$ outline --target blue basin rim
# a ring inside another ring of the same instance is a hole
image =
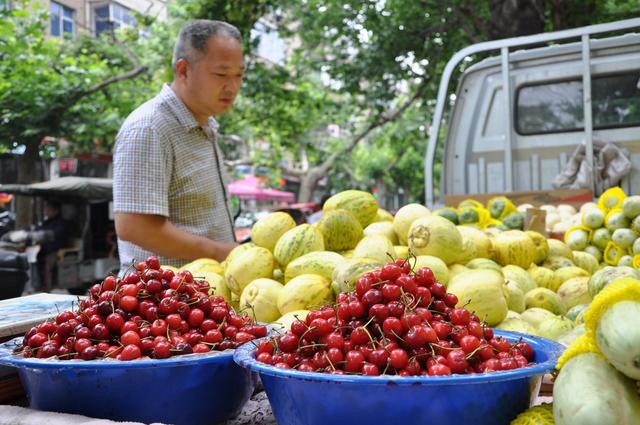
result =
[[[88,361],[80,360],[68,360],[25,358],[19,355],[13,354],[14,350],[22,343],[23,337],[19,337],[12,340],[0,344],[0,364],[21,368],[40,369],[71,369],[78,370],[89,369],[93,370],[98,369],[131,369],[155,367],[176,367],[188,365],[195,362],[200,364],[228,362],[233,357],[234,351],[230,349],[220,352],[215,352],[175,356],[164,359],[141,359],[130,361],[106,360],[92,360]]]
[[[302,372],[291,369],[284,369],[258,362],[255,358],[256,345],[250,342],[243,345],[235,350],[234,361],[243,367],[255,372],[275,377],[290,378],[308,381],[354,383],[366,385],[432,385],[483,384],[487,382],[499,382],[525,378],[543,374],[554,369],[558,359],[565,349],[563,345],[548,339],[513,332],[494,329],[494,335],[506,338],[511,341],[517,341],[521,339],[531,345],[536,355],[536,364],[523,368],[506,371],[497,371],[488,373],[464,375],[434,376],[418,376],[404,377],[392,375],[376,376],[346,375],[337,375],[314,372]],[[542,363],[540,357],[544,357]]]

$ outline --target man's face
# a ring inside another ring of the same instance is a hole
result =
[[[230,37],[222,36],[216,36],[207,41],[207,53],[199,58],[195,63],[191,63],[187,72],[186,86],[192,105],[197,115],[207,116],[218,115],[226,112],[231,108],[240,89],[244,70],[244,58],[240,42]]]
[[[44,214],[45,218],[52,218],[58,215],[59,213],[59,209],[55,206],[47,204],[46,204],[44,208]]]

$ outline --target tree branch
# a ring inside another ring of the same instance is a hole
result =
[[[394,121],[421,97],[428,84],[431,80],[432,76],[424,77],[413,95],[403,104],[396,110],[386,115],[381,114],[365,129],[359,134],[355,136],[346,148],[340,151],[332,153],[329,157],[318,166],[319,171],[322,175],[326,174],[335,162],[337,158],[351,152],[355,147],[375,129],[385,125],[389,122]],[[437,56],[439,57],[439,52]]]
[[[234,167],[238,165],[252,165],[254,160],[250,157],[243,157],[235,160],[226,160],[225,159],[224,164],[229,167]]]
[[[355,183],[365,186],[371,186],[373,181],[370,179],[361,179],[356,176],[351,168],[346,165],[346,163],[341,163],[341,167],[349,176]]]
[[[119,75],[113,76],[85,90],[79,91],[71,95],[66,105],[72,105],[81,99],[101,90],[106,87],[117,82],[132,79],[145,72],[149,69],[147,66],[140,63],[138,59],[131,51],[127,45],[118,40],[113,30],[111,32],[111,36],[112,42],[122,48],[124,53],[133,65],[133,69]]]

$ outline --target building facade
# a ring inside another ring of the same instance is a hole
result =
[[[117,1],[105,0],[44,0],[50,15],[48,32],[50,36],[72,38],[82,32],[89,33],[94,36],[98,36],[106,31],[124,27],[138,27],[136,15],[148,16],[160,19],[166,19],[166,2],[157,0],[121,0]]]

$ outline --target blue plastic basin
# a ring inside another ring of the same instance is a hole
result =
[[[255,361],[255,345],[246,344],[236,349],[234,360],[243,367],[259,373],[278,425],[352,425],[356,424],[377,425],[507,425],[521,412],[529,407],[532,395],[538,389],[543,374],[553,369],[564,347],[553,341],[512,332],[495,330],[496,335],[515,341],[521,338],[530,344],[535,351],[535,365],[520,369],[471,375],[457,375],[438,377],[415,377],[381,376],[373,377],[308,373],[278,368]]]
[[[232,351],[180,356],[159,360],[140,360],[132,361],[98,360],[90,361],[23,358],[12,354],[15,347],[21,342],[21,337],[0,345],[0,363],[17,368],[31,407],[40,410],[80,414],[92,417],[124,421],[161,422],[179,425],[211,425],[236,416],[250,397],[257,382],[257,375],[234,364]]]

